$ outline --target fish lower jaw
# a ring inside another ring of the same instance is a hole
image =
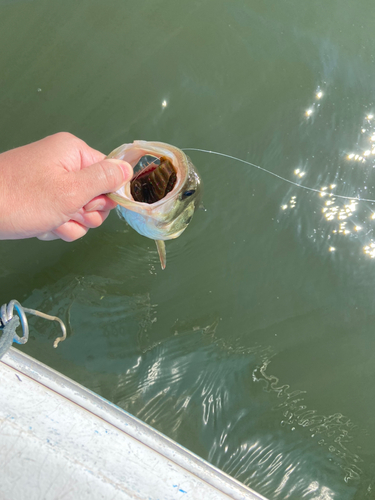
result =
[[[123,207],[118,206],[117,210],[122,218],[136,231],[143,236],[156,240],[168,240],[177,238],[185,230],[185,226],[177,231],[170,227],[168,231],[168,225],[157,224],[150,218],[146,217],[139,213],[130,211]]]

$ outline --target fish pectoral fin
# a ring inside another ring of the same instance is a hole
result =
[[[164,270],[166,266],[166,253],[165,242],[162,240],[155,240],[156,245],[158,252],[161,264],[162,269]]]

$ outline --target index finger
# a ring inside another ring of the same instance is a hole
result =
[[[86,212],[99,211],[108,211],[114,209],[117,205],[117,203],[110,199],[108,196],[104,195],[99,195],[91,200],[90,202],[86,204],[83,208]]]

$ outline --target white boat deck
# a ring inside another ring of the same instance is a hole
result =
[[[137,499],[158,500],[222,500],[231,498],[237,500],[266,500],[259,495],[129,414],[59,373],[12,348],[0,362],[0,500],[94,500],[98,499],[113,500]]]

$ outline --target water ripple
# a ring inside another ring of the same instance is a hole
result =
[[[270,363],[268,348],[260,345],[245,351],[234,347],[229,353],[226,344],[211,335],[206,337],[205,347],[196,348],[197,342],[202,336],[202,328],[198,331],[184,332],[182,336],[171,337],[143,354],[138,373],[133,374],[139,382],[126,385],[122,394],[118,393],[117,403],[177,441],[191,449],[191,435],[195,436],[194,442],[199,444],[194,451],[239,480],[272,499],[351,500],[359,486],[359,480],[366,484],[366,472],[360,468],[361,458],[350,450],[350,442],[356,429],[351,420],[340,414],[324,416],[303,404],[303,391],[292,391],[287,384],[281,385],[276,377],[268,374],[266,370]]]
[[[355,445],[364,433],[345,413],[326,414],[309,405],[309,392],[284,383],[270,371],[279,354],[275,347],[255,342],[255,333],[250,337],[243,334],[232,340],[227,336],[223,339],[219,334],[220,317],[208,316],[188,321],[177,321],[158,339],[153,336],[153,325],[159,318],[159,309],[148,293],[125,295],[121,281],[96,276],[78,277],[68,276],[53,285],[34,291],[25,304],[55,315],[67,311],[65,321],[74,325],[67,343],[55,351],[64,363],[80,363],[84,352],[86,373],[77,377],[80,381],[259,492],[272,499],[341,500],[371,498],[372,476]],[[265,340],[267,335],[261,329],[258,338]]]

